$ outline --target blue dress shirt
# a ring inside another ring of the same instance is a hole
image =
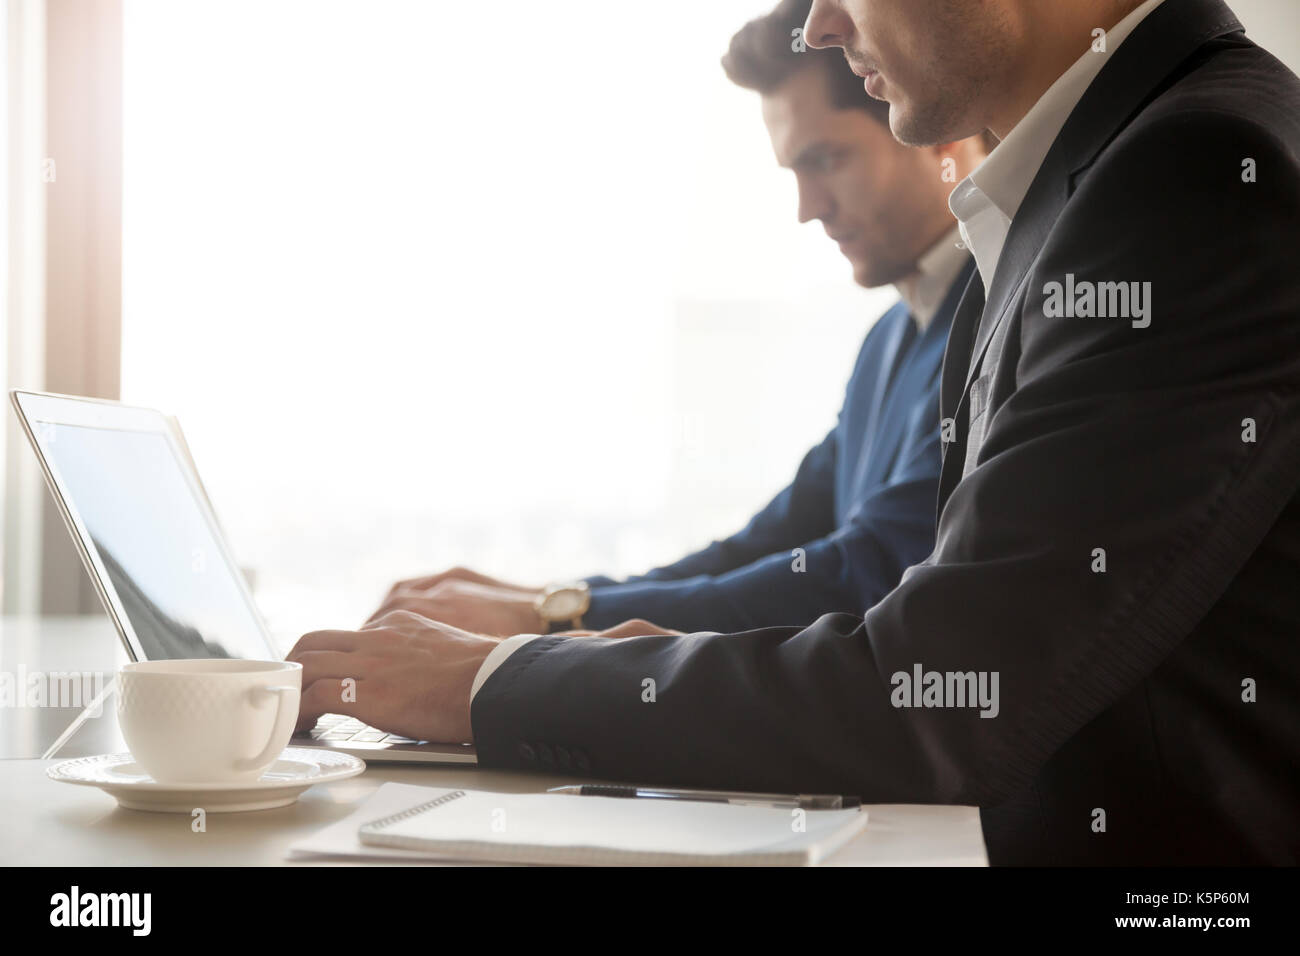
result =
[[[969,257],[932,320],[919,334],[903,301],[892,307],[866,335],[835,428],[805,456],[792,483],[782,491],[738,533],[671,564],[619,583],[603,575],[589,578],[593,598],[583,626],[600,629],[638,616],[674,630],[733,632],[767,626],[807,624],[826,612],[843,611],[861,615],[896,585],[906,568],[924,559],[934,546],[936,504],[941,455],[938,403],[942,358],[955,307],[975,267]]]

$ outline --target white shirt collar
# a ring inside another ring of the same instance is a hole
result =
[[[1024,117],[975,170],[954,189],[949,200],[950,209],[958,219],[962,237],[975,256],[987,295],[1012,222],[1049,150],[1086,91],[1118,47],[1164,0],[1147,0],[1107,32],[1105,52],[1087,51],[1051,85]]]
[[[933,318],[967,259],[967,251],[959,244],[960,238],[958,228],[954,226],[918,260],[916,271],[895,283],[896,289],[908,308],[919,332],[924,332]]]

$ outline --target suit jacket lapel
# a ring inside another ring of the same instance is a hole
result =
[[[985,301],[983,284],[978,272],[974,271],[970,276],[952,322],[943,361],[940,403],[941,429],[948,433],[944,423],[951,420],[955,423],[953,440],[942,442],[943,463],[941,472],[936,520],[952,490],[961,476],[965,445],[965,425],[958,413],[968,405],[963,384],[976,329],[983,311]]]
[[[865,473],[857,476],[858,480],[883,481],[894,467],[902,448],[911,416],[910,407],[928,388],[934,374],[923,371],[932,367],[930,356],[942,357],[944,348],[951,322],[970,277],[975,273],[974,258],[969,256],[949,288],[929,324],[912,345],[900,364],[882,404],[878,398],[879,426],[872,452],[866,456]]]
[[[954,298],[951,304],[953,311],[942,364],[940,400],[940,413],[942,418],[953,416],[962,395],[963,376],[984,302],[982,282],[973,258],[961,274],[951,294]]]
[[[1154,91],[1158,84],[1201,44],[1214,37],[1244,29],[1221,0],[1167,0],[1134,30],[1102,69],[1071,114],[1036,175],[1012,223],[988,294],[988,300],[964,376],[965,390],[976,379],[988,344],[1012,303],[1017,301],[1026,277],[1072,193],[1077,174],[1087,168]]]
[[[899,354],[915,321],[905,306],[902,319],[891,331],[883,355],[884,361],[877,371],[873,389],[870,423],[873,444],[878,444],[883,440],[888,440],[889,418],[883,413],[892,392],[891,386],[902,374]],[[876,456],[866,455],[868,461]]]

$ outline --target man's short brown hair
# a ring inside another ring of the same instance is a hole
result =
[[[729,49],[722,59],[722,65],[728,77],[738,85],[765,95],[774,91],[799,70],[814,67],[823,70],[832,104],[839,109],[862,109],[888,128],[889,121],[889,103],[871,98],[865,91],[862,79],[852,73],[842,53],[835,49],[812,50],[803,43],[802,30],[812,6],[812,0],[782,0],[771,12],[748,23],[732,38]]]

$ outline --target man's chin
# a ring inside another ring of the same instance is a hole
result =
[[[908,147],[925,147],[954,142],[970,134],[957,131],[963,125],[955,110],[945,109],[946,104],[940,104],[930,108],[918,108],[915,103],[904,98],[890,101],[889,123],[891,132],[898,142]]]
[[[883,276],[880,269],[868,264],[852,263],[855,283],[864,288],[873,289],[887,284],[892,280]]]
[[[924,147],[946,142],[943,138],[936,134],[931,124],[916,121],[914,114],[904,108],[891,104],[890,115],[890,130],[896,140],[903,145],[911,147]]]

